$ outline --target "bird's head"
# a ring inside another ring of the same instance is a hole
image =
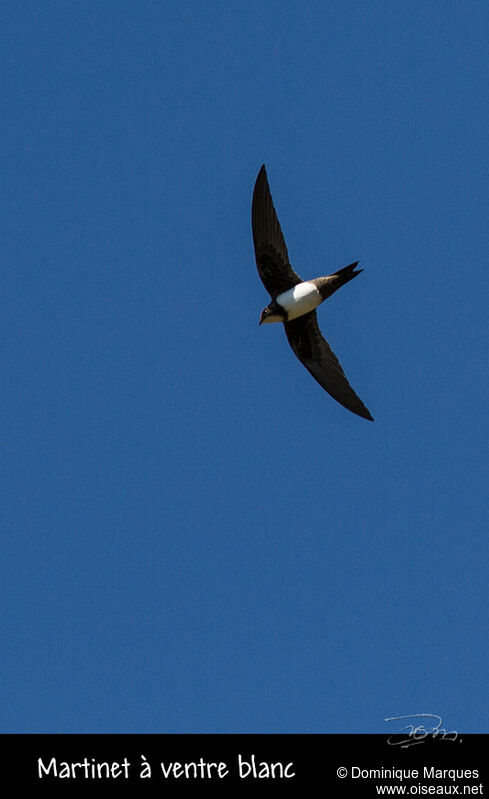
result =
[[[259,324],[267,323],[282,322],[286,322],[286,314],[284,310],[279,306],[275,303],[272,303],[266,307],[261,313]]]

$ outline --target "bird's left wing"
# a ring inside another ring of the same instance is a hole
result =
[[[253,193],[252,208],[252,230],[256,261],[259,275],[265,287],[273,299],[279,294],[302,282],[289,263],[288,252],[280,225],[274,207],[267,178],[265,167],[263,164],[257,177]]]
[[[340,364],[329,345],[322,335],[318,325],[316,311],[312,311],[284,324],[286,334],[289,342],[295,354],[320,385],[339,403],[354,413],[362,417],[373,421],[371,414],[350,385]]]

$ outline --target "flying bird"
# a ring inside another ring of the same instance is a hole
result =
[[[320,331],[315,309],[338,289],[363,271],[357,268],[358,261],[330,275],[304,281],[297,275],[290,264],[286,245],[270,192],[265,166],[263,165],[258,174],[254,188],[252,204],[252,229],[256,261],[259,275],[271,298],[269,305],[262,311],[259,323],[283,322],[289,344],[298,358],[317,381],[335,400],[354,413],[373,422],[373,417],[350,385],[338,360]]]

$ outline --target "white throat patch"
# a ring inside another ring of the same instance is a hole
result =
[[[305,281],[284,292],[276,297],[276,302],[284,308],[288,314],[288,320],[292,320],[309,312],[317,307],[323,301],[319,291],[313,283]]]

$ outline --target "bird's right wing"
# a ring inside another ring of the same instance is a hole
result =
[[[289,263],[288,252],[282,232],[274,207],[267,178],[265,167],[263,164],[257,177],[253,193],[252,210],[252,230],[256,261],[259,275],[265,287],[273,299],[279,294],[302,282]]]
[[[340,364],[329,345],[322,335],[318,325],[316,311],[312,311],[284,324],[286,334],[293,351],[306,368],[323,388],[339,403],[354,413],[362,417],[373,421],[371,414],[350,385]]]

